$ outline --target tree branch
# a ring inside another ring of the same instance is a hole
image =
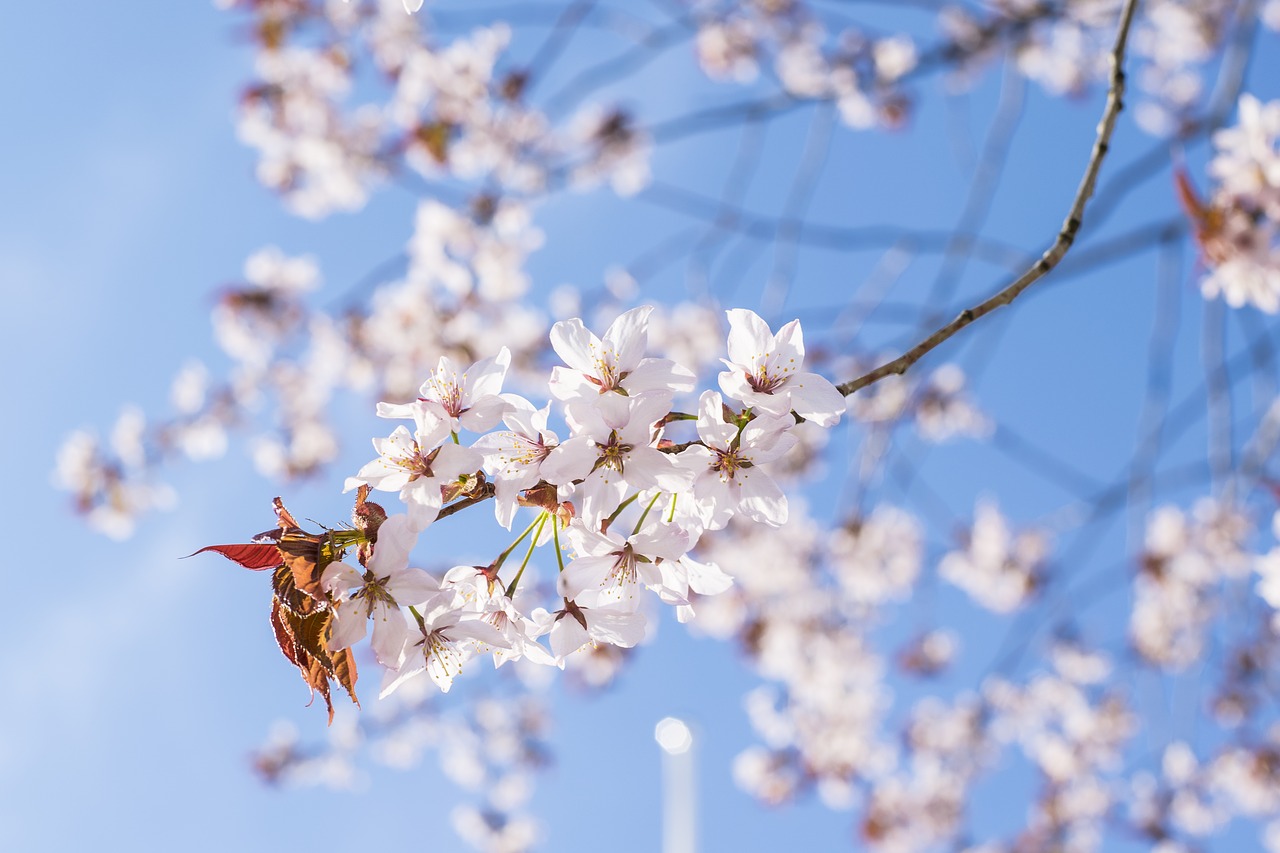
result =
[[[1099,171],[1107,153],[1118,116],[1122,109],[1125,86],[1124,60],[1128,39],[1138,0],[1127,0],[1122,10],[1111,58],[1111,74],[1106,103],[1088,164],[1065,221],[1053,244],[1034,265],[1001,291],[975,307],[969,308],[897,358],[857,378],[836,386],[841,393],[847,396],[892,374],[901,375],[929,352],[975,321],[1001,307],[1009,304],[1024,291],[1051,271],[1068,252],[1081,226],[1086,205],[1094,191]]]

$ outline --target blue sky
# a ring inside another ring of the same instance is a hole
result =
[[[269,499],[280,489],[255,475],[240,445],[214,464],[180,466],[165,475],[182,496],[176,511],[151,517],[128,543],[112,543],[84,529],[49,483],[56,449],[70,430],[86,424],[105,432],[125,401],[162,413],[173,374],[191,356],[220,364],[207,320],[217,287],[238,277],[245,256],[265,244],[318,255],[333,293],[403,246],[415,199],[392,189],[364,214],[311,223],[290,216],[252,179],[253,155],[235,141],[232,122],[236,92],[248,78],[251,53],[230,18],[203,2],[137,4],[23,4],[0,30],[1,104],[7,127],[0,191],[0,286],[8,306],[0,353],[10,367],[8,416],[0,428],[9,485],[8,631],[14,644],[0,663],[0,838],[12,850],[144,849],[272,850],[352,844],[463,850],[446,823],[456,797],[431,761],[408,773],[371,768],[367,787],[358,793],[266,790],[249,772],[247,756],[277,718],[292,720],[308,738],[322,736],[324,718],[272,646],[264,579],[212,558],[178,562],[178,556],[270,526]],[[557,763],[540,781],[535,806],[549,828],[548,850],[652,851],[659,845],[659,755],[651,737],[654,722],[670,713],[688,717],[697,729],[705,849],[845,849],[853,837],[850,819],[809,802],[774,811],[760,807],[732,786],[729,762],[751,739],[740,697],[755,682],[734,648],[688,637],[670,620],[615,689],[595,699],[555,693]],[[1129,459],[1137,430],[1155,288],[1150,254],[1045,288],[975,337],[950,344],[942,359],[976,355],[999,339],[976,390],[985,409],[1058,459],[1104,481]],[[960,215],[969,173],[943,146],[952,106],[930,93],[908,133],[838,134],[811,208],[815,220],[949,229]],[[1056,230],[1084,163],[1101,100],[1051,101],[1032,87],[985,233],[1033,252]],[[591,198],[561,198],[542,211],[549,245],[530,262],[540,292],[563,282],[594,285],[609,263],[625,262],[685,223],[677,214],[639,203],[592,214]],[[1026,521],[1060,505],[1065,495],[989,448],[968,444],[930,453],[920,470],[957,524],[970,517],[975,496],[990,493]],[[775,320],[840,301],[877,257],[809,251],[799,259],[794,290]],[[1186,298],[1175,367],[1175,401],[1197,388],[1200,305],[1187,256],[1180,287]],[[693,182],[733,137],[714,135],[658,157],[655,171],[667,183]],[[975,673],[1005,631],[947,592],[942,605],[974,644],[967,672]],[[328,481],[286,487],[287,503],[301,515],[342,518],[341,467]],[[1138,192],[1107,227],[1116,231],[1173,213],[1171,184],[1159,178]],[[724,284],[726,304],[757,305],[773,256],[767,252]],[[754,181],[746,198],[763,209],[785,191],[792,169],[781,154]],[[1112,569],[1121,558],[1126,524],[1111,526],[1080,575]],[[980,144],[1000,80],[992,73],[969,102],[974,141]],[[959,290],[967,298],[987,292],[1003,273],[974,261]],[[1275,55],[1260,57],[1251,89],[1264,98],[1280,96]],[[808,130],[808,114],[780,123],[769,140],[784,153]],[[1147,149],[1151,141],[1127,125],[1112,144],[1119,163]],[[908,299],[925,293],[937,262],[924,258],[904,281]],[[678,79],[692,62],[678,51],[649,73],[651,80]],[[679,264],[654,283],[655,295],[679,294],[686,284]],[[1192,456],[1204,445],[1203,428],[1195,426],[1179,452]],[[344,449],[347,466],[363,462],[368,446],[360,439]],[[1103,623],[1119,614],[1115,600],[1087,611]],[[930,540],[947,543],[954,530],[934,528]],[[904,611],[889,636],[919,616]],[[884,347],[902,331],[886,329]]]

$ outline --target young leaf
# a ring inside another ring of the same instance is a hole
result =
[[[291,571],[294,585],[300,592],[318,601],[325,601],[326,597],[320,582],[324,570],[330,561],[324,558],[322,547],[326,537],[293,530],[282,533],[278,549],[283,561]]]
[[[355,691],[355,686],[358,676],[355,658],[352,649],[348,648],[336,653],[331,653],[333,664],[333,672],[335,679],[341,684],[358,708],[359,704]]]
[[[207,546],[188,556],[192,556],[208,551],[213,551],[233,561],[246,568],[256,571],[260,571],[280,565],[282,559],[280,550],[275,544],[231,544]]]
[[[277,496],[273,500],[273,507],[277,517],[279,526],[283,529],[287,530],[292,529],[300,529],[300,526],[294,518],[284,506],[281,498]]]
[[[334,713],[331,694],[331,680],[336,680],[348,693],[355,704],[359,705],[354,689],[357,677],[354,658],[349,649],[333,656],[326,648],[331,631],[333,612],[328,610],[314,612],[304,616],[295,613],[277,599],[273,602],[272,625],[278,644],[288,660],[297,667],[303,679],[314,693],[318,691],[325,700],[331,724]]]
[[[320,610],[327,608],[327,603],[305,594],[298,589],[295,583],[293,570],[287,564],[282,562],[276,569],[272,578],[273,591],[285,609],[296,616],[305,616]]]

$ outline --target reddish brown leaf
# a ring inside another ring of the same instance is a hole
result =
[[[278,527],[258,534],[251,538],[251,543],[256,544],[268,544],[273,545],[277,544],[282,533],[282,529]]]
[[[332,611],[323,611],[296,618],[291,626],[293,635],[299,647],[309,655],[320,661],[326,670],[333,670],[327,647],[327,638],[332,617]]]
[[[268,569],[280,565],[282,560],[280,550],[273,544],[230,544],[209,546],[200,549],[189,556],[193,556],[208,551],[213,551],[246,568],[257,571]]]
[[[288,565],[282,562],[275,570],[272,577],[273,590],[283,606],[293,615],[304,616],[325,608],[326,604],[301,592],[295,585],[293,571]]]
[[[289,662],[296,666],[298,665],[295,649],[295,641],[285,621],[283,608],[278,597],[272,596],[271,624],[278,646]]]
[[[1206,204],[1201,198],[1185,169],[1179,167],[1174,172],[1175,187],[1179,202],[1192,226],[1194,239],[1203,252],[1205,257],[1215,262],[1223,260],[1220,256],[1224,250],[1222,243],[1222,231],[1224,224],[1224,211],[1211,203]]]
[[[319,692],[325,701],[328,713],[328,722],[331,726],[334,715],[334,710],[332,702],[329,676],[322,663],[317,659],[307,657],[306,662],[306,667],[302,669],[304,679],[313,690],[312,699],[314,698],[314,692]]]
[[[278,550],[284,562],[291,571],[294,585],[300,592],[318,601],[325,601],[326,597],[320,582],[322,574],[329,562],[323,558],[321,547],[325,541],[325,537],[294,530],[284,531],[281,537]]]
[[[326,648],[331,631],[333,611],[325,610],[303,615],[295,614],[277,598],[272,611],[272,625],[277,641],[286,657],[298,670],[314,696],[317,691],[325,700],[331,724],[334,712],[332,701],[331,680],[336,680],[345,688],[355,704],[359,704],[354,689],[357,678],[354,657],[349,649],[333,655]]]
[[[1203,227],[1208,215],[1208,209],[1201,200],[1198,193],[1185,169],[1178,166],[1174,173],[1175,187],[1179,201],[1185,212],[1198,229]]]
[[[345,689],[352,700],[358,707],[360,703],[355,692],[355,686],[358,676],[355,658],[350,648],[331,654],[334,667],[334,678]]]
[[[273,507],[277,517],[279,525],[282,529],[300,529],[300,526],[290,513],[284,506],[281,498],[277,496],[273,500]]]

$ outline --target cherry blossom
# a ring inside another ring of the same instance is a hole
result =
[[[409,556],[417,540],[417,534],[407,515],[395,515],[383,521],[378,531],[378,543],[363,575],[346,563],[333,563],[325,570],[321,585],[338,599],[334,606],[334,628],[328,647],[335,651],[349,648],[366,636],[368,619],[374,620],[372,648],[380,664],[390,669],[399,669],[402,653],[409,636],[409,629],[400,607],[424,603],[439,590],[439,583],[423,570],[408,567]]]
[[[729,358],[723,361],[729,370],[720,374],[719,383],[726,396],[740,400],[762,413],[778,416],[790,415],[792,411],[804,418],[828,427],[836,423],[845,409],[844,399],[831,382],[816,374],[803,372],[804,354],[803,335],[797,320],[788,323],[775,335],[758,315],[748,309],[733,309],[728,312],[730,328],[728,343]]]
[[[401,687],[405,682],[426,672],[442,692],[448,693],[454,680],[462,671],[464,663],[477,653],[476,644],[497,648],[510,648],[510,643],[497,629],[474,613],[455,606],[452,596],[446,596],[444,600],[437,603],[423,615],[414,614],[417,625],[416,635],[410,633],[403,650],[403,660],[398,670],[388,669],[380,696],[385,697]]]
[[[656,449],[656,424],[669,410],[668,397],[659,391],[633,396],[610,395],[600,398],[600,405],[581,407],[572,411],[581,422],[572,424],[575,434],[554,448],[542,463],[540,475],[550,483],[565,486],[581,481],[572,492],[581,517],[591,524],[597,524],[620,505],[628,488],[643,489],[657,488],[665,492],[679,492],[689,485],[690,477],[672,458]]]
[[[510,350],[503,346],[497,356],[478,362],[466,371],[460,371],[455,363],[448,356],[442,356],[436,369],[419,390],[420,399],[437,403],[449,418],[450,432],[457,433],[461,427],[477,433],[486,432],[501,419],[507,404],[500,396],[502,386],[511,358]]]
[[[617,603],[635,610],[639,603],[635,595],[637,587],[648,587],[656,590],[668,587],[669,570],[664,571],[665,564],[681,559],[689,549],[689,536],[683,530],[661,522],[653,522],[627,537],[612,532],[598,533],[579,523],[569,527],[568,535],[578,556],[569,563],[560,577],[560,591],[567,598],[592,607]]]
[[[726,421],[724,401],[718,392],[706,391],[699,400],[697,428],[702,444],[689,447],[678,458],[680,465],[693,473],[693,494],[702,523],[709,529],[722,529],[737,511],[760,523],[776,525],[786,523],[787,501],[781,490],[767,472],[759,467],[787,453],[798,440],[786,431],[795,424],[793,418],[761,415],[743,424]]]
[[[939,574],[965,591],[980,605],[997,612],[1007,612],[1020,606],[1036,588],[1044,559],[1048,552],[1048,543],[1042,535],[1032,530],[1014,534],[997,508],[991,502],[981,502],[975,511],[975,519],[965,550],[951,552],[944,556],[938,568]]]
[[[410,520],[417,530],[422,530],[434,521],[444,503],[442,489],[479,470],[484,460],[478,451],[449,443],[438,446],[448,431],[449,421],[441,416],[429,432],[419,429],[416,439],[404,426],[398,426],[387,439],[374,439],[374,447],[380,457],[364,465],[356,475],[347,479],[345,489],[349,491],[362,483],[383,491],[397,491],[407,506]]]
[[[619,604],[587,607],[566,600],[562,608],[552,612],[539,608],[533,611],[532,617],[538,627],[538,634],[548,634],[551,651],[562,666],[566,658],[589,644],[598,643],[614,645],[626,648],[632,647],[644,639],[646,622],[642,613]]]
[[[518,496],[520,492],[536,485],[541,478],[541,464],[559,443],[556,433],[547,429],[550,404],[541,409],[534,409],[530,403],[522,398],[512,396],[507,398],[509,407],[502,420],[509,430],[486,434],[474,443],[473,448],[483,453],[485,470],[495,481],[495,512],[498,522],[510,531],[518,505]]]
[[[549,389],[554,397],[563,401],[590,401],[609,392],[634,396],[646,393],[674,394],[691,391],[695,382],[692,373],[668,359],[644,358],[647,336],[647,325],[652,306],[640,306],[619,316],[600,339],[586,328],[579,319],[558,322],[551,330],[551,342],[555,351],[568,366],[553,368]]]

